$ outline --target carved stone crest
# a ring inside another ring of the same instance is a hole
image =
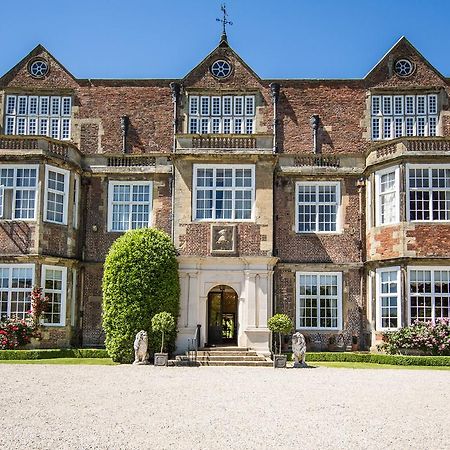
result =
[[[232,225],[211,225],[211,253],[222,254],[233,253],[235,252],[236,242],[235,233],[236,235],[236,227]]]

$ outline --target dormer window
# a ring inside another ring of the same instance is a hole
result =
[[[55,139],[69,140],[71,136],[71,128],[72,98],[67,96],[46,96],[24,95],[6,95],[4,132],[8,135],[39,135],[48,136]]]
[[[423,94],[419,95],[374,95],[371,99],[371,134],[372,140],[385,140],[397,138],[405,136],[410,137],[418,136],[416,137],[436,136],[438,133],[438,120],[439,114],[437,94]]]
[[[250,134],[254,133],[255,123],[255,95],[198,96],[192,94],[189,98],[189,107],[188,132],[191,134]]]

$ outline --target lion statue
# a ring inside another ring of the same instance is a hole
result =
[[[299,332],[295,332],[292,337],[292,349],[294,357],[294,367],[298,368],[299,367],[306,367],[305,359],[306,351],[306,342],[304,336]]]
[[[148,335],[146,331],[142,330],[136,334],[134,343],[135,359],[134,364],[139,365],[143,365],[148,364]]]

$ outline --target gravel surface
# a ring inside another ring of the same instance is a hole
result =
[[[274,370],[270,368],[220,367],[180,368],[157,368],[149,366],[76,366],[38,365],[1,365],[0,370],[1,391],[0,412],[0,448],[5,449],[147,449],[225,449],[304,448],[311,449],[346,448],[390,448],[441,449],[450,448],[450,372],[423,370],[362,370],[327,368]]]

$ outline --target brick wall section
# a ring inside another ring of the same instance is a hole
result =
[[[105,336],[101,324],[101,309],[102,295],[101,286],[103,273],[103,269],[102,265],[89,265],[84,268],[84,284],[82,310],[83,311],[82,326],[82,341],[84,346],[97,346],[103,344]]]
[[[40,243],[42,253],[46,255],[64,257],[72,257],[74,254],[74,250],[73,245],[68,245],[68,226],[66,226],[48,223],[44,223],[42,237]]]
[[[348,201],[343,201],[343,230],[341,234],[300,234],[295,232],[295,178],[283,178],[276,183],[275,197],[276,213],[276,245],[277,255],[283,262],[323,262],[344,263],[360,261],[359,212],[359,195],[355,177],[347,178],[341,183],[342,196],[343,200],[347,195]]]
[[[367,248],[367,258],[370,260],[378,260],[395,258],[403,256],[403,245],[401,239],[402,234],[404,231],[400,225],[393,225],[389,226],[386,226],[370,229],[367,234],[366,244]]]
[[[407,250],[415,253],[416,257],[439,257],[450,258],[450,225],[446,224],[432,224],[428,225],[420,224],[415,224],[413,229],[406,231],[407,241]]]
[[[0,253],[3,255],[19,255],[33,253],[35,244],[36,234],[36,225],[28,222],[8,222],[2,221],[0,224]]]
[[[363,132],[367,131],[365,127],[361,125],[361,120],[364,114],[366,91],[361,82],[353,81],[326,81],[321,82],[301,81],[283,81],[279,105],[279,139],[282,144],[281,151],[285,153],[311,153],[313,148],[312,130],[309,122],[312,114],[319,114],[321,121],[321,126],[319,143],[323,154],[336,153],[363,153],[369,146],[369,142],[363,138]]]

